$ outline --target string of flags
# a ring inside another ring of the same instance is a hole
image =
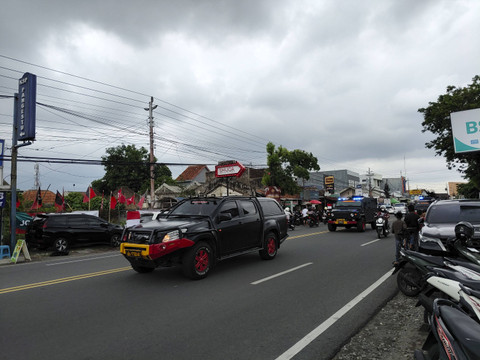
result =
[[[134,205],[142,210],[146,195],[146,192],[142,195],[137,204],[135,198],[135,192],[131,197],[127,198],[124,196],[121,187],[115,197],[111,192],[110,197],[109,208],[113,210],[117,204]],[[66,210],[66,204],[65,199],[64,192],[60,193],[57,189],[55,196],[54,206],[55,206],[57,212],[62,212]],[[48,189],[43,191],[43,197],[40,187],[36,194],[32,205],[30,210],[36,210],[42,208],[43,201]],[[89,186],[83,195],[83,203],[89,203],[93,198],[97,197],[97,195],[91,186]],[[105,195],[102,191],[102,197],[100,209],[103,210],[105,197]],[[20,205],[20,200],[17,199],[16,207],[18,208]]]

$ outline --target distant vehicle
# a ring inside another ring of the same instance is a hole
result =
[[[335,231],[338,226],[348,228],[355,227],[359,233],[365,231],[367,223],[371,225],[372,229],[375,229],[375,217],[377,210],[377,200],[373,198],[369,198],[360,196],[356,196],[351,198],[339,198],[334,209],[328,211],[327,217],[328,221],[328,231]]]
[[[70,247],[77,246],[83,246],[95,244],[109,244],[113,246],[118,246],[123,229],[120,225],[112,224],[94,215],[82,214],[73,214],[65,213],[63,214],[38,214],[29,225],[26,230],[25,237],[28,245],[34,247],[44,249],[53,248],[57,251],[64,252],[68,251]]]
[[[217,261],[252,252],[258,252],[261,258],[267,260],[274,259],[280,246],[287,237],[287,219],[283,209],[277,201],[271,198],[243,197],[229,196],[231,197],[198,197],[184,200],[177,204],[167,214],[160,214],[156,220],[143,223],[126,229],[122,236],[120,251],[130,263],[133,269],[140,273],[148,273],[160,266],[166,267],[178,264],[182,266],[183,274],[192,279],[201,279],[206,277]]]
[[[403,213],[401,214],[406,214],[407,212],[407,205],[404,203],[396,203],[393,205],[394,209],[394,213],[401,212]]]
[[[426,212],[429,206],[430,206],[433,201],[434,200],[419,200],[414,203],[414,207],[415,211],[419,214],[423,212]]]
[[[389,214],[394,214],[395,212],[395,210],[393,206],[391,205],[384,205]]]

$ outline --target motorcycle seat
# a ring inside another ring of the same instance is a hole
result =
[[[454,337],[466,353],[472,358],[478,358],[478,354],[480,354],[480,324],[478,323],[466,314],[458,309],[447,305],[444,305],[439,307],[441,318],[449,331]]]
[[[430,255],[410,250],[404,250],[406,254],[420,258],[437,266],[444,266],[444,263],[445,259],[441,256]]]

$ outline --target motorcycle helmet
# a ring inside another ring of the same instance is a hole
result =
[[[289,207],[287,207],[286,206],[285,211],[290,211]]]
[[[472,224],[468,222],[464,221],[460,221],[455,227],[455,235],[457,239],[464,239],[466,240],[471,238],[474,234],[475,230]]]

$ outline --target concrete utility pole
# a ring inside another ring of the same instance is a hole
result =
[[[149,117],[150,139],[150,191],[151,197],[150,208],[153,209],[155,201],[154,186],[154,138],[153,133],[154,135],[153,128],[154,125],[153,120],[153,110],[157,108],[157,105],[153,106],[154,97],[151,97],[151,101],[149,103],[149,107],[144,109],[149,112]]]
[[[371,178],[373,175],[373,174],[370,169],[369,167],[367,174],[368,180],[368,185],[369,197],[372,197],[372,191]]]

